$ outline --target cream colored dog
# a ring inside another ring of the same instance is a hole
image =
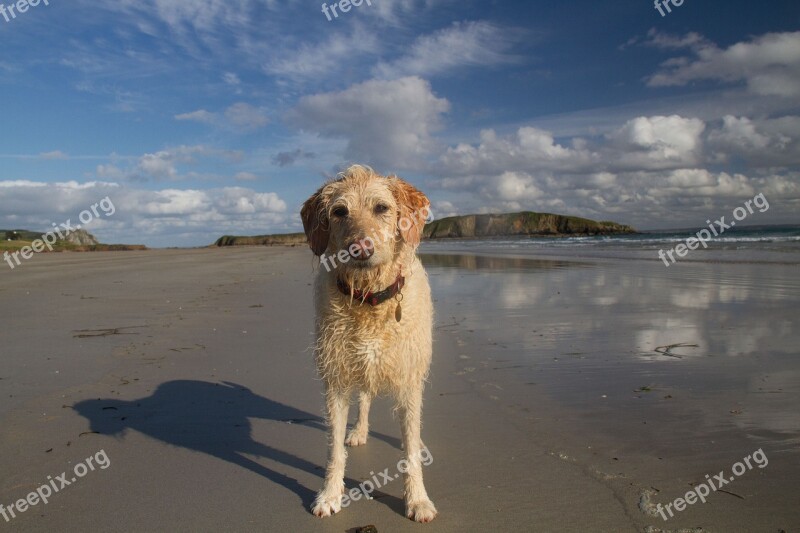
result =
[[[438,514],[424,487],[421,459],[421,421],[422,393],[432,356],[432,305],[427,275],[415,254],[429,210],[429,202],[425,195],[406,182],[394,176],[384,177],[366,167],[352,166],[321,188],[305,202],[301,212],[304,228],[312,251],[322,260],[315,286],[316,328],[317,340],[315,359],[325,387],[327,417],[329,429],[329,456],[324,484],[311,509],[317,517],[329,516],[341,510],[346,458],[345,445],[358,446],[367,443],[369,404],[378,393],[388,392],[394,396],[401,423],[403,442],[408,468],[404,474],[406,515],[417,522],[430,522]],[[359,390],[359,414],[354,428],[346,435],[346,427],[351,394]]]

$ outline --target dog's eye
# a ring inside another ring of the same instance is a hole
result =
[[[389,209],[388,205],[382,204],[377,204],[374,208],[374,209],[375,214],[382,214],[386,213]]]
[[[336,207],[333,211],[333,215],[338,218],[343,218],[348,216],[349,212],[347,208],[342,206],[338,207]]]

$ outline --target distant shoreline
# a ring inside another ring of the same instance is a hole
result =
[[[59,239],[54,242],[51,241],[52,249],[45,247],[40,253],[67,252],[67,251],[80,252],[115,251],[139,251],[148,249],[145,245],[135,244],[107,244],[99,243],[95,237],[84,230],[78,230],[68,235],[66,239]],[[9,230],[0,229],[0,252],[14,253],[32,245],[34,241],[41,239],[47,232],[41,233],[23,229]]]
[[[224,236],[208,247],[260,246],[281,246],[294,247],[307,244],[306,234],[273,234],[275,235],[251,236]],[[422,242],[471,241],[500,240],[511,238],[529,239],[548,238],[556,239],[561,238],[571,238],[628,235],[633,234],[626,232],[604,233],[600,234],[590,233],[546,234],[516,234],[485,236],[461,237],[423,237]],[[281,240],[280,237],[290,237]],[[295,240],[295,235],[300,235]]]
[[[632,227],[609,221],[596,221],[579,217],[525,211],[516,213],[500,214],[476,214],[450,217],[434,220],[424,226],[423,240],[439,241],[449,240],[502,239],[512,237],[551,238],[627,235],[639,233]],[[240,236],[226,235],[219,238],[212,246],[237,246],[272,245],[295,246],[306,244],[307,240],[304,233],[291,233],[254,236]]]

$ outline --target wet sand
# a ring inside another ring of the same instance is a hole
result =
[[[485,399],[502,407],[511,421],[527,428],[531,441],[596,477],[613,490],[640,528],[649,525],[667,530],[700,527],[705,531],[793,531],[800,526],[800,386],[797,317],[800,288],[797,262],[785,255],[783,262],[731,262],[715,256],[714,261],[685,263],[669,269],[638,251],[583,250],[568,257],[569,251],[523,255],[518,251],[475,253],[463,250],[444,253],[433,251],[424,256],[436,298],[439,320],[460,345],[458,371]],[[640,519],[669,503],[723,470],[729,483],[702,503],[649,522]],[[761,448],[769,463],[732,477],[734,465]]]
[[[423,437],[434,461],[425,470],[426,486],[441,515],[430,525],[417,525],[402,516],[402,481],[393,481],[329,519],[319,520],[306,510],[322,480],[325,455],[321,388],[311,361],[313,261],[307,249],[260,248],[40,255],[20,269],[0,274],[0,362],[0,503],[8,505],[103,449],[111,466],[91,471],[56,494],[0,526],[13,530],[194,531],[344,531],[374,523],[380,531],[637,531],[702,527],[704,531],[792,531],[800,524],[797,440],[800,433],[796,321],[797,279],[790,267],[749,265],[718,271],[691,264],[669,275],[635,262],[604,260],[478,258],[473,255],[426,255],[437,311],[434,362],[424,410]],[[393,473],[402,454],[389,400],[383,398],[373,405],[370,443],[350,451],[347,484],[349,489],[387,468]],[[745,473],[725,488],[733,494],[716,493],[666,521],[647,514],[650,504],[667,502],[761,447],[770,464]],[[675,349],[673,356],[654,353],[656,347],[675,343],[698,344],[696,348]]]

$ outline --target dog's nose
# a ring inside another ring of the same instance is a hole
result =
[[[374,245],[370,239],[362,239],[352,242],[348,247],[348,252],[352,259],[361,261],[369,259],[374,254]]]

